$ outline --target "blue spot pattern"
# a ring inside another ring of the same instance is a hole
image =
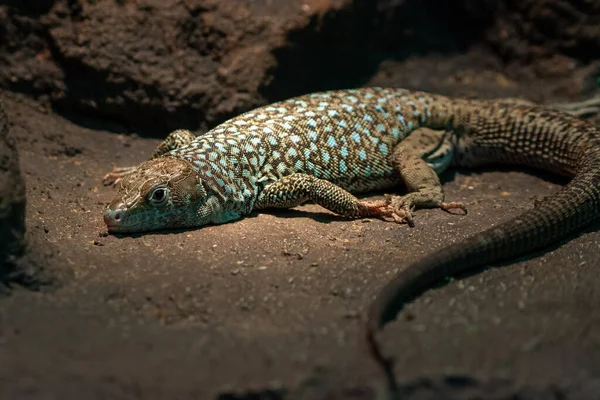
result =
[[[420,98],[403,89],[368,88],[315,93],[287,100],[256,109],[228,120],[185,146],[171,151],[170,156],[182,158],[190,161],[205,185],[213,193],[231,204],[231,208],[242,213],[250,212],[261,191],[266,186],[294,173],[307,174],[330,181],[352,192],[361,192],[385,188],[398,183],[389,159],[395,148],[411,131],[425,124],[444,126],[448,121],[431,121],[438,114],[432,107],[436,101],[434,95],[419,94]]]

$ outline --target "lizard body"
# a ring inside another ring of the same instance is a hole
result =
[[[106,176],[107,183],[123,178],[119,193],[103,215],[110,232],[123,232],[198,226],[235,220],[255,209],[274,207],[292,207],[310,199],[339,214],[353,218],[371,216],[412,224],[412,212],[415,207],[464,208],[461,203],[446,203],[437,174],[451,164],[466,167],[498,163],[535,167],[573,178],[563,190],[546,198],[526,213],[436,252],[407,267],[386,285],[369,310],[366,324],[365,337],[372,355],[383,368],[392,389],[395,383],[390,362],[381,354],[375,338],[376,332],[395,317],[405,303],[446,277],[547,246],[595,221],[600,212],[600,133],[594,125],[567,113],[527,103],[508,100],[470,100],[399,89],[369,88],[311,94],[260,108],[232,119],[197,138],[185,131],[177,131],[160,146],[154,158],[136,168],[118,169]],[[360,200],[350,194],[393,187],[403,182],[410,193],[380,201]],[[448,132],[421,136],[422,141],[435,146],[415,146],[414,139],[424,127]]]
[[[312,200],[339,214],[350,217],[379,216],[402,219],[407,212],[396,213],[383,202],[360,201],[350,194],[394,187],[402,183],[398,146],[409,133],[427,122],[429,126],[444,129],[448,123],[448,112],[438,109],[436,96],[423,94],[418,97],[406,90],[372,88],[311,94],[270,105],[235,117],[197,138],[187,131],[175,131],[159,146],[152,159],[136,168],[124,168],[107,175],[107,184],[122,177],[121,191],[105,212],[105,220],[110,232],[135,232],[167,228],[195,227],[210,223],[223,223],[239,218],[255,209],[275,207],[290,207]],[[178,182],[186,174],[189,179],[198,178],[195,188],[187,193],[188,202],[179,196]],[[173,201],[153,202],[147,191],[158,189]],[[440,195],[442,189],[433,170],[430,177]],[[329,201],[331,190],[340,201]],[[449,161],[452,154],[444,154]]]

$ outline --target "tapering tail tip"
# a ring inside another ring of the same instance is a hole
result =
[[[367,320],[361,324],[361,341],[365,350],[375,362],[381,371],[384,377],[387,391],[391,394],[396,393],[398,389],[396,378],[394,372],[394,362],[393,358],[384,356],[377,338],[377,334],[380,328],[377,320],[372,318],[373,316],[371,311],[367,317]]]

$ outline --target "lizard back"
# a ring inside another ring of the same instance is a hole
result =
[[[367,89],[342,90],[305,95],[256,109],[226,121],[185,147],[172,151],[170,155],[188,160],[225,198],[231,197],[250,208],[261,188],[291,173],[306,173],[331,182],[354,193],[390,188],[400,183],[401,179],[388,160],[395,146],[411,132],[423,124],[445,128],[450,112],[440,112],[441,105],[450,108],[450,100],[439,96],[399,89],[369,88]]]

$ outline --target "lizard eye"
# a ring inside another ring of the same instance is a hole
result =
[[[151,193],[150,198],[151,201],[156,204],[160,204],[164,202],[166,200],[167,196],[167,190],[164,188],[157,188]]]

